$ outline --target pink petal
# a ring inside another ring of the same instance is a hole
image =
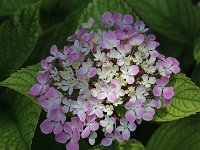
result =
[[[109,33],[106,33],[105,37],[104,37],[106,41],[110,42],[111,43],[115,41],[116,39],[116,34],[112,32],[107,32]]]
[[[90,127],[92,131],[95,131],[99,129],[99,123],[98,123],[95,121],[90,123]]]
[[[70,140],[70,142],[66,145],[66,149],[69,150],[79,150],[79,143],[74,141],[75,140]]]
[[[30,90],[30,95],[34,96],[38,96],[40,93],[42,89],[42,85],[36,84],[34,84],[32,88]]]
[[[112,138],[104,138],[103,140],[102,138],[101,144],[105,146],[108,146],[112,144]]]
[[[53,133],[56,134],[61,133],[63,131],[63,127],[61,123],[59,122],[57,123],[56,124],[54,128]]]
[[[133,17],[130,15],[124,15],[123,18],[123,23],[126,24],[132,24],[133,22]]]
[[[67,134],[63,132],[55,135],[55,140],[60,143],[66,143],[70,138],[71,137]]]
[[[152,41],[151,40],[148,44],[149,49],[151,50],[155,50],[155,48],[159,45],[158,42]]]
[[[129,84],[133,84],[135,81],[134,77],[130,77],[130,76],[126,78],[127,83]]]
[[[102,110],[98,108],[95,110],[95,114],[98,116],[96,117],[103,118],[104,115]]]
[[[135,110],[137,118],[137,119],[141,119],[143,115],[144,111],[144,109],[145,108],[142,107],[138,108]]]
[[[55,56],[57,54],[58,50],[56,45],[52,45],[50,51],[51,54]]]
[[[87,73],[87,69],[85,67],[81,67],[80,69],[79,67],[78,74],[82,74],[80,75],[85,74]]]
[[[47,69],[48,68],[48,64],[46,60],[42,60],[41,62],[41,66],[43,69]]]
[[[129,71],[130,75],[134,75],[138,74],[139,70],[139,67],[136,65],[132,65],[129,69]]]
[[[130,131],[128,129],[124,129],[126,130],[122,131],[122,136],[124,140],[128,140],[130,137]]]
[[[127,121],[132,122],[134,122],[136,119],[135,112],[133,111],[129,111],[127,112],[126,112],[125,116]]]
[[[132,38],[129,42],[130,45],[134,46],[138,46],[144,42],[144,35],[142,34],[140,34]]]
[[[91,130],[90,127],[86,127],[82,132],[81,134],[82,138],[87,138],[90,134]]]
[[[175,65],[174,64],[171,68],[172,72],[176,74],[180,72],[180,70],[179,66]]]
[[[113,129],[114,129],[113,126],[114,125],[107,125],[106,128],[106,132],[108,133],[112,133]]]
[[[134,102],[130,101],[129,101],[125,104],[125,108],[128,109],[132,109],[134,106]]]
[[[122,19],[122,14],[118,12],[116,12],[113,14],[113,18],[115,22],[120,23]]]
[[[72,132],[72,125],[69,123],[65,123],[64,126],[64,131],[69,134],[73,133]]]
[[[172,99],[172,98],[174,95],[175,94],[174,91],[173,87],[165,87],[163,90],[163,97],[166,99]]]
[[[85,122],[86,116],[85,112],[83,110],[79,110],[78,112],[78,116],[81,121],[84,122]]]
[[[57,90],[55,88],[51,87],[47,90],[46,95],[47,97],[51,99],[56,99],[57,97]]]
[[[111,91],[110,91],[107,96],[109,102],[110,101],[112,103],[114,103],[116,101],[117,97],[115,93]]]
[[[105,99],[107,96],[107,92],[105,91],[103,92],[101,92],[97,94],[97,98],[100,99]]]
[[[136,127],[136,124],[134,122],[130,122],[132,123],[129,123],[128,127],[130,131],[135,131]]]
[[[172,99],[164,99],[163,101],[166,106],[170,105],[172,103]]]
[[[93,67],[93,68],[90,69],[88,73],[88,77],[90,78],[94,77],[97,73],[97,69]]]
[[[162,92],[162,88],[157,86],[156,85],[153,89],[153,92],[154,96],[161,96]]]
[[[77,142],[80,140],[80,133],[78,128],[74,128],[72,129],[73,133],[73,140]]]
[[[164,86],[169,82],[169,78],[168,78],[164,76],[162,77],[158,80],[156,81],[158,82],[156,82],[158,86]]]
[[[50,121],[46,119],[47,120],[45,120],[40,124],[40,128],[41,130],[44,134],[48,134],[52,132],[54,127],[54,124]]]
[[[48,63],[52,62],[55,58],[56,57],[48,56],[46,59],[46,60]]]
[[[149,107],[148,109],[147,107],[145,114],[144,112],[143,119],[147,121],[148,121],[152,120],[155,113],[155,110],[153,108]]]

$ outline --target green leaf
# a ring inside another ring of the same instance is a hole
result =
[[[154,118],[155,121],[169,121],[174,120],[185,117],[189,116],[196,113],[200,111],[200,88],[196,86],[195,85],[192,81],[183,74],[180,73],[172,77],[169,84],[174,86],[175,93],[174,97],[170,106],[164,107],[156,111],[156,114]]]
[[[200,64],[196,64],[192,73],[192,79],[197,86],[200,86]]]
[[[33,65],[35,66],[30,66],[26,68],[24,68],[20,70],[15,73],[11,74],[11,76],[5,80],[1,82],[0,81],[0,86],[2,86],[7,87],[16,91],[28,97],[29,97],[29,91],[33,84],[36,83],[37,73],[40,69],[41,71],[41,67],[37,65]]]
[[[194,49],[194,57],[197,62],[198,65],[200,61],[200,37],[195,40]]]
[[[89,18],[93,18],[98,22],[99,18],[100,19],[104,12],[108,11],[112,12],[116,12],[118,11],[122,13],[127,13],[132,14],[135,16],[136,19],[136,16],[132,12],[131,8],[122,0],[93,0],[92,2],[88,4],[87,8],[85,8],[84,12],[83,12],[79,21],[79,25],[80,24],[84,22],[87,22]],[[94,28],[99,28],[99,25],[95,24]]]
[[[84,9],[91,0],[43,0],[41,5],[40,14],[41,20],[40,18],[40,23],[42,26],[44,30],[44,28],[46,29],[60,22],[64,21],[65,17],[71,14],[71,12],[78,10],[80,10]],[[80,18],[77,18],[73,20],[77,20]],[[68,26],[70,26],[69,24]]]
[[[1,90],[0,109],[0,149],[3,150],[30,150],[31,148],[32,138],[33,138],[36,127],[39,117],[41,109],[38,105],[33,103],[26,97],[20,94],[10,90],[6,92]]]
[[[41,0],[16,0],[18,1],[14,0],[2,0],[2,8],[0,10],[0,15],[11,15],[16,11],[27,5],[32,4]]]
[[[119,117],[121,118],[125,117],[125,116],[127,109],[123,106],[118,106],[114,108],[114,109]]]
[[[195,150],[199,150],[200,148],[200,129],[199,131],[200,123],[200,117],[197,115],[196,117],[186,118],[179,120],[167,123],[161,126],[153,135],[147,145],[146,149],[149,150]]]
[[[38,35],[39,23],[38,25],[39,15],[39,3],[36,4],[32,5],[31,5],[24,8],[19,11],[18,10],[12,18],[12,19],[5,21],[0,27],[0,59],[1,61],[0,66],[1,72],[0,79],[4,78],[18,69],[25,61],[28,57],[32,50],[36,42]]]
[[[39,62],[46,57],[50,55],[50,49],[51,45],[57,45],[59,48],[63,48],[66,41],[67,37],[74,33],[76,28],[78,24],[78,19],[82,11],[82,9],[78,9],[69,15],[65,20],[65,21],[57,25],[53,26],[44,32],[42,34],[38,39],[38,40],[34,49],[29,57],[26,62],[25,65],[31,65]]]
[[[173,40],[178,41],[184,43],[186,42],[192,44],[193,41],[198,29],[198,25],[197,22],[199,19],[196,12],[194,7],[190,0],[126,0],[126,1],[133,9],[146,23],[149,26],[156,31]]]
[[[117,141],[113,142],[113,144],[111,146],[105,147],[101,145],[96,146],[91,149],[92,150],[145,150],[144,146],[138,141],[134,139],[132,139],[122,142],[115,142]]]

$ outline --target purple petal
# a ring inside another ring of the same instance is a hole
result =
[[[144,111],[144,108],[142,107],[140,107],[135,110],[137,118],[137,119],[141,119],[143,115]]]
[[[154,96],[161,96],[162,92],[162,88],[157,86],[156,85],[153,89],[153,92]]]
[[[102,118],[104,115],[102,110],[98,108],[95,110],[95,115],[96,113],[97,117]]]
[[[107,92],[105,91],[103,92],[101,92],[97,94],[97,98],[101,100],[101,99],[105,99],[107,96]]]
[[[154,109],[149,107],[149,108],[146,109],[146,111],[143,115],[143,119],[147,121],[148,121],[152,120],[155,113],[155,110]]]
[[[120,23],[122,19],[122,14],[118,12],[116,12],[113,14],[113,18],[116,23]]]
[[[54,128],[53,133],[56,134],[61,133],[63,130],[63,125],[59,122],[57,123],[56,124]]]
[[[134,77],[130,77],[130,76],[126,78],[127,83],[129,84],[133,84],[135,81]]]
[[[88,73],[88,77],[90,78],[94,77],[97,73],[97,69],[93,67],[93,68],[90,69]]]
[[[110,91],[107,96],[109,102],[110,101],[112,103],[114,103],[116,101],[117,97],[115,93],[111,91]]]
[[[79,143],[73,140],[69,140],[71,141],[66,145],[66,149],[69,150],[79,150]]]
[[[90,123],[90,127],[92,131],[95,131],[99,129],[99,123],[98,123],[95,121]]]
[[[70,139],[70,135],[67,134],[63,132],[55,135],[55,140],[60,143],[65,143]]]
[[[116,39],[116,34],[112,32],[107,32],[109,33],[106,33],[104,37],[106,41],[107,41],[111,43],[115,41]]]
[[[34,84],[32,88],[30,90],[30,95],[34,96],[38,96],[40,93],[42,89],[42,85],[36,84]]]
[[[107,125],[106,128],[106,132],[108,133],[112,133],[113,129],[114,129],[113,126],[114,125]]]
[[[133,22],[133,17],[130,15],[124,15],[123,18],[123,23],[126,24],[132,24]]]
[[[80,69],[79,67],[78,74],[82,74],[80,75],[85,74],[87,73],[87,69],[85,67],[81,67]]]
[[[172,99],[164,99],[163,101],[166,106],[170,105],[172,103]]]
[[[172,72],[176,74],[180,72],[180,67],[176,65],[173,65],[171,68]]]
[[[56,56],[56,55],[58,51],[57,46],[56,45],[52,45],[50,51],[51,54],[55,56]]]
[[[84,122],[85,122],[86,116],[85,112],[83,110],[79,110],[78,112],[78,116],[81,121]]]
[[[41,66],[43,69],[47,69],[48,68],[48,64],[46,60],[42,60],[41,62]]]
[[[131,131],[135,131],[136,127],[136,124],[134,122],[130,122],[128,126],[129,130]]]
[[[103,140],[102,138],[101,144],[105,146],[110,146],[112,143],[112,138],[104,138]]]
[[[72,125],[69,123],[65,123],[64,126],[64,131],[69,134],[73,133],[72,132]]]
[[[54,124],[50,121],[46,119],[47,120],[45,120],[40,124],[40,128],[41,130],[44,134],[48,134],[52,132],[54,127]]]
[[[129,69],[129,71],[130,75],[134,75],[138,74],[139,70],[139,67],[136,65],[132,65]]]
[[[73,131],[73,140],[77,142],[80,140],[80,133],[78,128],[74,128],[72,129]]]
[[[46,95],[47,97],[51,99],[56,99],[57,97],[57,90],[55,88],[51,87],[47,90]]]
[[[122,131],[122,135],[124,140],[128,140],[130,137],[130,131],[128,129],[124,129],[126,130]]]
[[[128,109],[132,109],[134,106],[134,102],[130,101],[129,101],[125,104],[125,108]]]
[[[82,138],[87,138],[90,134],[91,130],[90,127],[86,127],[82,132],[81,134]]]
[[[158,86],[164,86],[169,82],[169,78],[168,78],[164,76],[162,77],[158,80],[156,82]]]
[[[136,119],[135,112],[133,111],[129,111],[127,112],[126,112],[125,116],[127,121],[132,122],[134,122]]]
[[[140,34],[132,38],[129,42],[129,44],[134,46],[138,46],[144,42],[144,35],[142,34]]]
[[[172,98],[174,95],[175,94],[174,91],[173,87],[165,87],[163,90],[163,97],[166,99],[172,99]]]

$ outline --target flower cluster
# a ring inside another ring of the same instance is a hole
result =
[[[82,24],[82,28],[76,30],[75,34],[67,38],[70,44],[59,50],[54,44],[50,50],[51,56],[41,61],[42,70],[38,72],[37,82],[30,90],[30,95],[39,98],[38,102],[47,113],[46,118],[40,125],[41,131],[46,134],[55,133],[55,140],[61,143],[66,143],[67,150],[74,150],[79,149],[78,141],[82,138],[88,138],[90,144],[93,145],[97,136],[97,130],[101,130],[105,136],[101,142],[102,145],[107,146],[111,145],[113,140],[121,141],[128,140],[131,134],[141,122],[143,120],[148,121],[152,120],[156,109],[160,109],[162,105],[170,105],[174,94],[173,87],[169,86],[168,83],[171,75],[180,72],[179,63],[175,58],[169,57],[167,58],[159,53],[156,49],[159,45],[155,40],[155,35],[147,34],[148,29],[142,21],[134,21],[132,15],[123,15],[118,12],[113,13],[105,12],[100,20],[98,25],[102,27],[97,30],[91,30],[96,21],[90,17],[88,22]],[[125,110],[124,116],[117,113],[121,109]]]

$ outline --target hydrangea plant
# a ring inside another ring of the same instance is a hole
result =
[[[62,49],[58,49],[56,45],[52,45],[50,52],[51,55],[41,61],[42,70],[38,71],[37,83],[32,86],[30,90],[30,95],[38,98],[38,102],[42,107],[46,113],[46,118],[40,125],[41,131],[45,134],[54,133],[56,141],[65,144],[68,150],[79,150],[79,138],[87,139],[91,145],[95,145],[95,140],[98,136],[98,132],[103,132],[104,136],[101,141],[102,145],[107,146],[111,145],[114,140],[121,142],[129,139],[132,131],[133,133],[142,121],[152,121],[157,109],[169,106],[175,93],[173,87],[168,83],[172,75],[180,72],[179,63],[176,58],[170,57],[165,57],[156,50],[159,44],[156,40],[156,35],[150,34],[149,30],[141,20],[134,20],[132,15],[128,14],[122,14],[119,12],[105,12],[100,19],[90,18],[87,23],[82,23],[80,28],[75,31],[75,33],[67,38],[69,44],[65,45]],[[100,24],[102,28],[92,28],[96,24]],[[123,110],[122,116],[118,112]]]
[[[0,107],[0,150],[61,150],[65,149],[72,150],[153,150],[200,150],[200,129],[200,119],[199,115],[200,109],[200,26],[200,13],[199,0],[176,0],[36,0],[32,1],[24,0],[0,0]]]

